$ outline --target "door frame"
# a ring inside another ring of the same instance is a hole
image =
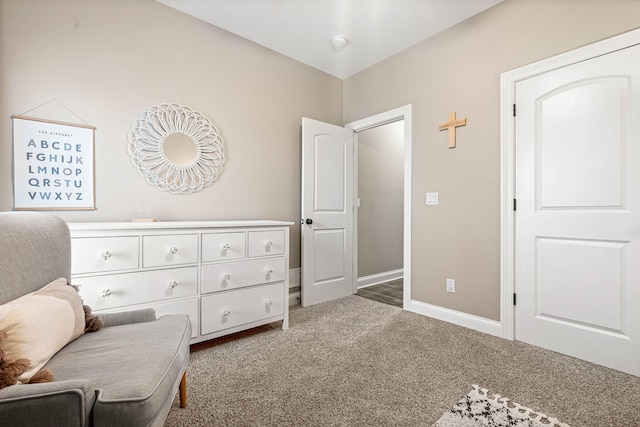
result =
[[[358,175],[357,134],[362,131],[404,119],[404,166],[403,223],[403,308],[407,309],[410,305],[411,297],[411,146],[411,126],[412,104],[403,106],[346,124],[345,127],[353,130],[355,134],[354,143],[354,164],[352,169],[354,174],[354,198],[357,197]],[[357,293],[357,271],[358,217],[358,210],[354,199],[353,250],[353,293]]]
[[[500,78],[501,98],[501,247],[500,262],[501,266],[500,277],[501,288],[500,293],[500,314],[502,333],[502,337],[511,340],[515,340],[515,307],[513,300],[516,287],[515,280],[515,223],[514,200],[518,197],[515,193],[515,119],[514,115],[516,83],[523,80],[569,65],[584,61],[635,45],[640,44],[640,28],[605,40],[542,60],[501,74]]]

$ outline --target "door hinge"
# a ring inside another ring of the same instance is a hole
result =
[[[516,117],[516,104],[513,104],[513,117]]]
[[[516,293],[513,293],[513,304],[515,307],[516,303]]]
[[[517,199],[514,198],[513,201],[513,210],[516,211],[517,209]]]

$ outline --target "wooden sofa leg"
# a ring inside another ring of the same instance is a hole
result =
[[[186,370],[183,375],[179,386],[180,398],[180,408],[185,408],[187,405],[186,381]]]

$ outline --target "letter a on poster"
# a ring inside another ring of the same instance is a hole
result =
[[[63,123],[13,115],[13,156],[14,210],[95,210],[94,151],[95,128],[91,126]]]

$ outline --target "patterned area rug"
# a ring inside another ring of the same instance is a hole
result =
[[[523,406],[497,394],[489,396],[488,391],[473,384],[473,389],[440,418],[432,427],[474,427],[479,426],[504,427],[569,427],[567,424]]]

